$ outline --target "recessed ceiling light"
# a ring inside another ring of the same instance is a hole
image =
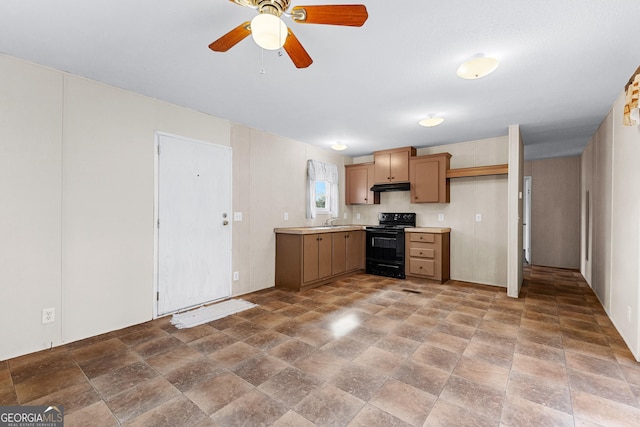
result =
[[[340,142],[337,142],[333,144],[329,147],[332,148],[334,150],[338,151],[342,151],[348,148],[346,145]]]
[[[442,117],[438,117],[430,116],[424,119],[423,119],[418,122],[420,126],[427,127],[434,127],[439,125],[444,122],[445,119]]]
[[[478,79],[486,76],[494,71],[498,67],[499,63],[497,59],[484,56],[480,54],[479,55],[463,63],[457,70],[457,75],[462,78],[467,79]]]

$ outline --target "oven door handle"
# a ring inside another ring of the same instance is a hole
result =
[[[400,266],[394,265],[384,264],[380,263],[376,265],[389,268],[400,269]]]

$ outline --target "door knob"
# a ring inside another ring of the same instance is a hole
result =
[[[228,225],[230,223],[226,220],[224,220],[223,223],[224,226]]]

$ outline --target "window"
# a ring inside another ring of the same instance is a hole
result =
[[[338,186],[338,179],[339,177],[337,165],[314,160],[307,160],[307,197],[306,201],[307,211],[307,218],[316,218],[316,213],[327,214],[334,218],[338,218],[338,210],[339,202],[337,198],[339,193]]]
[[[315,204],[317,213],[323,213],[327,214],[331,212],[331,206],[330,187],[331,187],[327,181],[315,181]]]

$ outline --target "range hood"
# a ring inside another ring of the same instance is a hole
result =
[[[377,184],[373,185],[370,190],[374,192],[402,191],[410,191],[410,182],[397,182],[399,183]]]

